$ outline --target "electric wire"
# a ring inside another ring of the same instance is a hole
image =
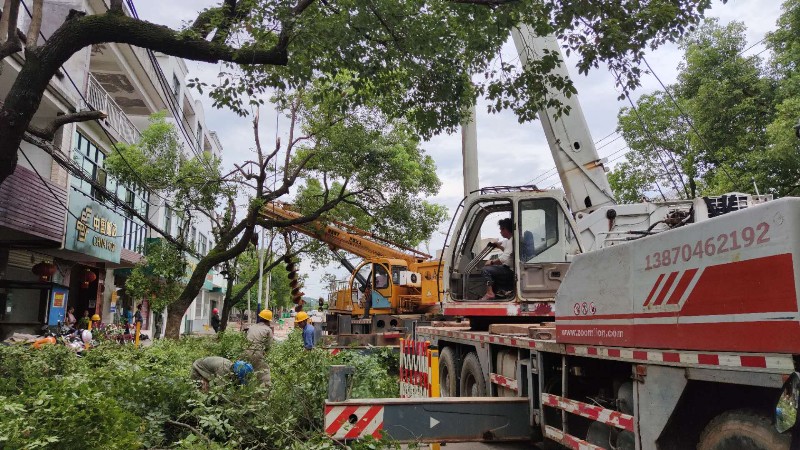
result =
[[[704,137],[696,128],[690,116],[686,113],[673,96],[671,92],[657,75],[650,65],[646,58],[643,57],[642,60],[661,86],[664,91],[678,110],[683,118],[686,120],[690,128],[700,141],[707,152],[711,153],[711,148],[706,141]],[[724,165],[718,162],[718,167],[729,180],[735,189],[738,188],[737,184]]]

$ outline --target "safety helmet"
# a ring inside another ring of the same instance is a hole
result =
[[[90,343],[93,337],[91,331],[85,330],[84,329],[81,333],[81,340],[86,344]]]
[[[269,321],[273,320],[273,315],[272,311],[268,309],[264,309],[257,315],[264,320]]]
[[[295,318],[295,323],[299,323],[309,319],[309,318],[308,314],[304,311],[299,311],[301,312],[298,312]]]
[[[239,380],[240,384],[245,384],[247,375],[253,372],[253,366],[249,363],[244,361],[238,360],[232,365],[232,370]]]
[[[218,314],[218,310],[217,308],[213,308],[212,310],[212,314]]]
[[[95,314],[91,316],[91,321],[100,321],[101,319],[100,315],[96,314]]]

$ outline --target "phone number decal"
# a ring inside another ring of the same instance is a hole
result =
[[[699,240],[694,244],[685,244],[653,253],[645,257],[645,270],[655,269],[693,260],[725,253],[756,245],[764,244],[770,241],[769,232],[770,227],[768,223],[762,222],[754,227],[747,226],[741,230],[736,230],[703,240]]]

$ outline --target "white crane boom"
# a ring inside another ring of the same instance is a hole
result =
[[[549,95],[560,102],[569,112],[556,118],[557,109],[548,107],[538,111],[538,117],[542,124],[570,208],[574,214],[591,212],[601,206],[615,203],[602,161],[600,159],[589,131],[581,106],[576,95],[568,97],[558,90],[550,88]],[[524,67],[535,61],[540,61],[545,55],[557,55],[561,62],[549,73],[566,79],[570,77],[559,46],[554,36],[536,36],[533,30],[527,25],[521,25],[512,31],[512,37]]]

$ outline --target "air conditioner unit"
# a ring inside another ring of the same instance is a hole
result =
[[[399,271],[399,286],[407,286],[420,287],[422,278],[420,274],[416,272],[408,271]]]

